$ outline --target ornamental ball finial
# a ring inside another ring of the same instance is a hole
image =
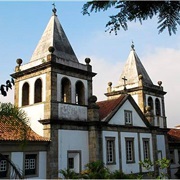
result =
[[[19,57],[16,61],[16,63],[20,66],[22,64],[23,60],[20,58]]]
[[[159,81],[157,82],[160,87],[162,85],[162,81]]]
[[[108,86],[112,87],[110,86],[112,86],[112,82],[108,82]]]
[[[53,53],[55,49],[53,46],[50,46],[48,49],[49,52],[53,54]]]
[[[86,65],[87,64],[89,64],[91,60],[90,58],[85,58]]]

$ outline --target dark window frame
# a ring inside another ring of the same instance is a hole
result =
[[[106,141],[106,163],[109,164],[116,164],[116,158],[115,143],[115,137],[105,137]]]
[[[127,164],[134,163],[135,163],[135,152],[134,141],[134,137],[128,137],[126,138],[125,139],[125,146],[126,158],[126,162]],[[131,151],[131,152],[128,151],[132,150]],[[131,145],[130,147],[128,146]],[[130,145],[129,143],[130,141]],[[131,156],[131,160],[130,158]]]
[[[42,88],[43,84],[42,86],[42,80],[39,78],[35,81],[34,86],[34,103],[37,103],[42,102]]]
[[[29,101],[30,94],[30,86],[28,82],[25,82],[22,87],[22,106],[25,106],[30,104],[30,101],[29,103],[30,100]]]
[[[71,103],[71,81],[68,79],[70,78],[64,77],[61,79],[61,102],[66,103]]]
[[[151,160],[150,147],[150,139],[148,138],[144,138],[142,139],[143,141],[143,148],[144,160],[147,159]],[[146,143],[147,143],[147,144],[146,145]]]
[[[132,126],[133,124],[133,112],[129,110],[124,110],[124,117],[125,125],[129,125]]]
[[[36,152],[28,152],[30,153],[25,153],[24,156],[24,173],[25,177],[36,177],[38,176],[39,166],[39,154]],[[27,160],[29,161],[26,161]],[[36,161],[33,161],[34,160]]]
[[[0,158],[0,178],[9,178],[10,166],[7,160],[6,161],[6,157],[7,159],[11,157],[10,156],[9,154],[2,154],[2,156]],[[2,166],[1,162],[2,163],[3,161],[3,168]],[[4,169],[5,168],[7,169]]]

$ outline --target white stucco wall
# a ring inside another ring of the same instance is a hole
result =
[[[165,139],[164,135],[158,135],[156,136],[157,138],[157,148],[158,158],[159,160],[163,158],[166,158],[166,154],[165,143]],[[162,173],[160,172],[165,173],[168,171],[165,169],[159,169],[159,175]]]
[[[67,169],[67,152],[70,151],[80,151],[81,156],[80,160],[81,159],[80,165],[81,165],[80,169],[83,170],[85,166],[89,161],[89,146],[88,135],[88,131],[74,130],[58,130],[58,167],[59,171],[61,169]],[[61,177],[61,174],[59,174],[59,177]]]
[[[111,171],[114,171],[119,169],[119,141],[118,132],[107,131],[103,131],[102,133],[103,143],[103,161],[106,165]],[[111,165],[107,164],[107,153],[106,142],[106,138],[111,138],[109,137],[115,138],[115,155],[116,163]]]
[[[133,126],[146,127],[146,126],[136,111],[129,101],[128,99],[116,113],[112,118],[109,123],[110,124],[125,125],[124,110],[128,110],[133,112],[132,113]]]
[[[75,85],[77,81],[81,81],[84,85],[85,99],[85,105],[89,104],[88,103],[88,87],[87,80],[77,78],[69,76],[66,76],[61,74],[57,74],[57,101],[61,101],[61,82],[62,78],[66,77],[67,78],[70,80],[71,84],[71,95],[72,103],[76,104],[75,103],[75,96],[76,98],[75,89]]]
[[[43,136],[43,125],[39,122],[37,121],[43,119],[44,119],[44,104],[35,104],[32,106],[26,106],[23,108],[22,108],[26,113],[28,117],[30,122],[30,126],[34,132],[35,131],[38,134],[42,136]]]
[[[121,138],[120,143],[121,141],[121,149],[122,165],[122,171],[127,174],[136,173],[140,172],[139,165],[139,152],[138,141],[138,137],[137,133],[121,132],[120,134]],[[126,143],[125,138],[134,138],[134,152],[135,162],[133,163],[127,163],[126,160]]]
[[[162,158],[166,158],[166,153],[165,144],[165,140],[164,135],[157,135],[157,150],[162,152]]]
[[[47,160],[46,162],[47,158],[47,152],[43,151],[39,152],[39,176],[37,176],[41,179],[46,179],[46,175],[47,169],[46,170]]]
[[[34,105],[34,90],[35,82],[39,77],[42,81],[42,101],[43,103],[46,99],[46,74],[44,74],[39,76],[38,76],[24,80],[19,82],[19,107],[21,107],[26,112],[28,117],[30,121],[30,125],[33,130],[38,134],[42,136],[43,136],[43,125],[37,121],[44,118],[44,104],[42,103],[35,103]],[[29,104],[28,106],[24,106],[22,107],[22,87],[26,81],[29,85]]]
[[[24,157],[23,156],[23,152],[12,152],[10,157],[12,161],[16,166],[18,168],[21,170],[23,170],[23,163]]]

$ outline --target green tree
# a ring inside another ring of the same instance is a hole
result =
[[[29,128],[28,123],[29,125],[29,120],[25,112],[14,105],[10,103],[0,103],[0,127],[4,127],[4,130],[7,130],[9,127],[15,133],[19,133],[20,137],[21,138],[16,140],[20,140],[22,143],[22,148],[25,145],[28,137]],[[17,179],[23,179],[22,173],[14,164],[10,159],[6,157],[1,153],[0,154],[0,160],[5,159],[9,164],[14,173],[13,172],[13,176],[10,178]],[[12,136],[15,134],[11,134]]]
[[[109,16],[110,20],[107,22],[106,27],[106,31],[113,32],[115,32],[115,34],[121,29],[127,30],[128,28],[128,22],[139,20],[142,25],[143,20],[151,19],[154,17],[158,17],[158,25],[157,27],[159,31],[159,33],[161,33],[166,29],[168,30],[169,34],[170,35],[175,34],[177,30],[177,25],[179,25],[180,23],[180,1],[173,1],[169,0],[159,1],[132,1],[116,0],[102,1],[94,0],[88,2],[83,5],[82,11],[83,15],[88,14],[89,16],[92,12],[96,12],[105,11],[111,8],[115,9],[117,13]]]

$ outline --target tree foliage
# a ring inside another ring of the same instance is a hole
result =
[[[82,10],[83,15],[88,14],[89,16],[92,12],[96,12],[105,11],[111,8],[113,8],[117,10],[117,14],[116,14],[109,16],[110,20],[107,22],[106,27],[106,31],[113,32],[117,33],[120,29],[127,30],[128,28],[128,22],[137,21],[138,19],[142,25],[142,22],[148,19],[152,19],[153,17],[157,17],[158,19],[158,24],[157,28],[159,32],[160,33],[161,33],[166,29],[168,30],[169,34],[170,35],[175,34],[177,30],[177,25],[179,25],[180,23],[180,1],[172,1],[168,0],[162,1],[131,1],[115,0],[103,1],[93,0],[95,1],[90,1],[84,4]]]

